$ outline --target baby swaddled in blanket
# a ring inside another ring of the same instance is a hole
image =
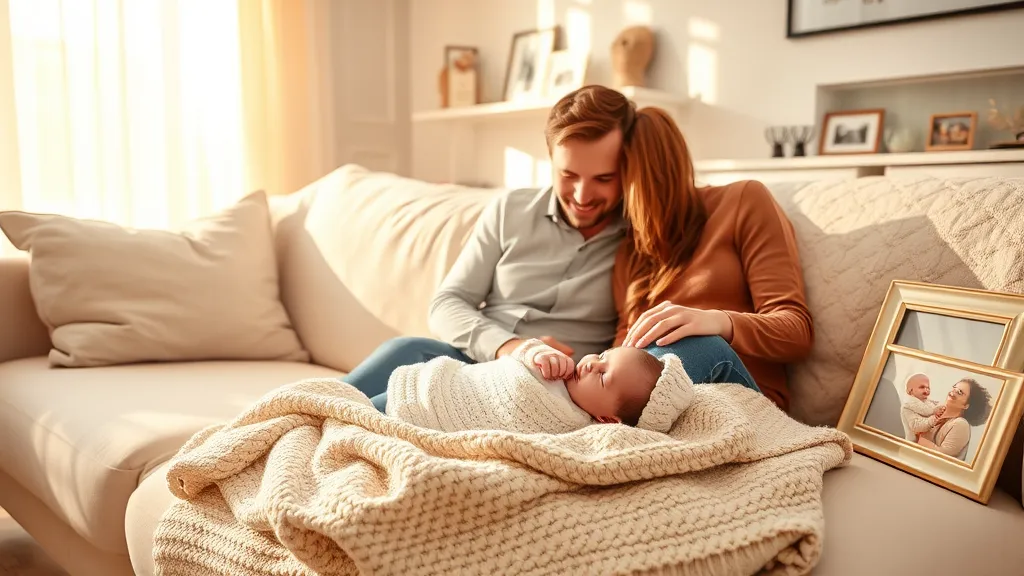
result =
[[[389,380],[386,414],[421,427],[448,432],[471,430],[502,430],[523,433],[566,433],[596,423],[620,423],[665,433],[689,405],[693,397],[693,385],[676,356],[668,354],[661,360],[641,349],[626,347],[612,348],[601,354],[584,357],[576,367],[565,355],[539,340],[529,339],[510,355],[490,362],[469,364],[445,357],[396,369]]]

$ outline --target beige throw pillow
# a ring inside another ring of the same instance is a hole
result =
[[[55,215],[18,212],[0,212],[0,227],[15,246],[31,253],[30,287],[40,317],[50,330],[53,347],[49,356],[52,365],[81,367],[152,361],[221,360],[225,359],[308,361],[308,353],[303,349],[279,297],[278,277],[266,195],[257,191],[220,213],[193,221],[181,232],[124,228],[114,224]]]

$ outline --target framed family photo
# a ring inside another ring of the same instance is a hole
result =
[[[988,502],[1008,449],[1024,413],[1024,345],[1024,296],[895,280],[890,286],[838,426],[851,437],[855,450],[982,503]]]
[[[559,40],[560,28],[556,26],[552,28],[524,31],[515,34],[512,41],[506,73],[504,89],[504,100],[509,101],[542,98],[544,93],[544,84],[549,59]]]
[[[962,113],[936,114],[931,116],[928,128],[928,139],[925,147],[927,151],[973,150],[977,122],[977,112],[963,112]]]
[[[881,109],[831,112],[825,115],[822,128],[822,134],[819,140],[819,155],[840,154],[858,154],[877,153],[880,148],[885,112]]]
[[[552,53],[549,60],[545,78],[544,96],[554,99],[559,98],[572,91],[582,87],[585,81],[589,58],[588,53],[568,50],[560,50]]]

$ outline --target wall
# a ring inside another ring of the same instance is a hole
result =
[[[658,36],[658,52],[649,74],[649,86],[682,94],[701,95],[702,101],[691,105],[682,124],[696,159],[765,157],[770,152],[762,134],[768,124],[810,124],[818,122],[816,110],[817,86],[1024,65],[1024,48],[1018,32],[1024,28],[1024,10],[959,17],[790,40],[785,37],[787,0],[413,0],[411,7],[412,110],[429,110],[438,107],[437,79],[445,43],[479,46],[483,71],[482,100],[499,100],[512,35],[518,31],[559,23],[565,30],[570,43],[592,46],[590,82],[610,82],[608,48],[617,31],[629,23],[651,23]],[[414,173],[439,177],[444,136],[442,129],[414,126]],[[492,134],[479,145],[491,158],[496,151],[482,148],[504,141]],[[530,150],[543,154],[543,141]],[[481,173],[481,179],[494,180],[497,175]],[[517,130],[539,130],[535,123]]]

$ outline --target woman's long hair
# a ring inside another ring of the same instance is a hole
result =
[[[683,135],[673,120],[664,110],[654,107],[638,110],[630,138],[624,143],[622,181],[625,215],[629,224],[625,247],[627,252],[626,269],[630,282],[627,289],[624,311],[630,324],[643,312],[651,306],[679,277],[691,258],[700,240],[707,217],[707,211],[697,192],[691,157]]]

